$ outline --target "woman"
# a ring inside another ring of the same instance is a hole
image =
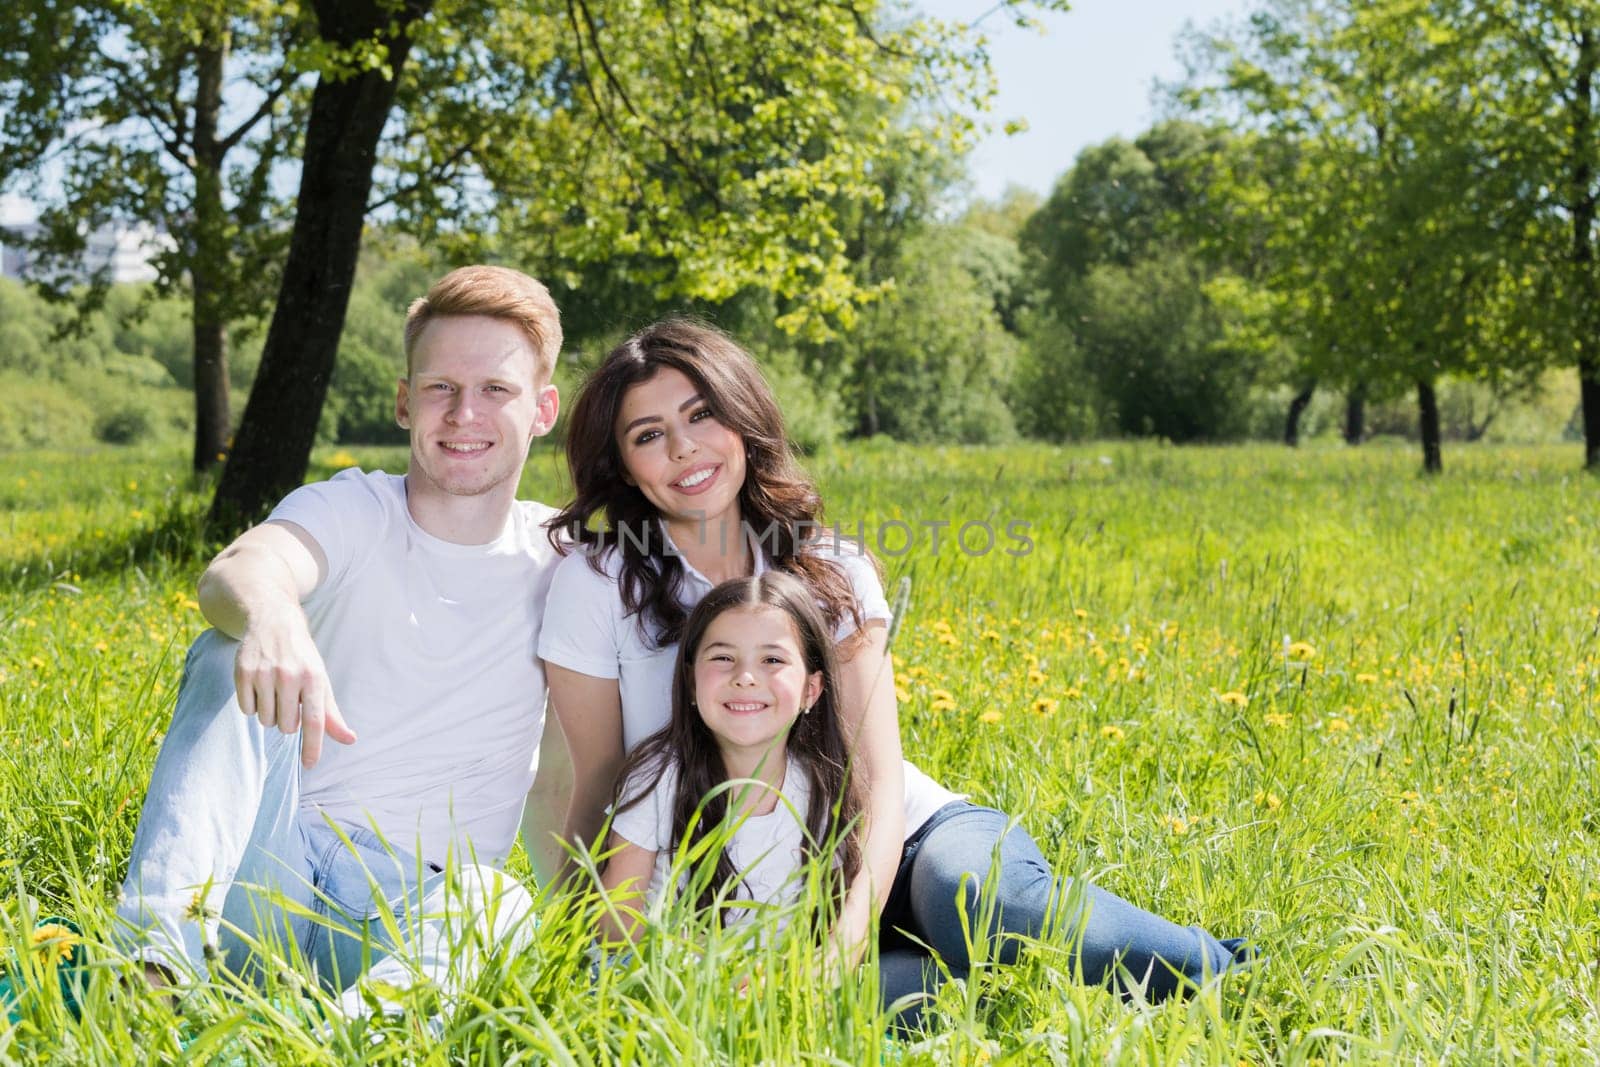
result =
[[[882,910],[881,986],[886,1002],[935,987],[940,973],[918,940],[937,951],[952,975],[963,976],[970,965],[958,896],[969,915],[979,915],[978,892],[999,853],[990,935],[1038,936],[1065,889],[1028,835],[998,812],[968,803],[934,784],[901,757],[892,670],[886,648],[888,611],[875,565],[860,547],[822,535],[822,508],[816,491],[795,462],[775,399],[751,357],[724,334],[691,321],[668,320],[645,329],[615,349],[578,392],[569,421],[567,447],[576,499],[550,522],[553,539],[575,538],[580,544],[558,568],[547,603],[538,651],[546,663],[551,702],[571,755],[575,782],[564,831],[571,842],[594,841],[625,753],[668,723],[678,640],[689,610],[719,582],[779,568],[807,581],[834,636],[839,660],[838,706],[863,794],[866,834],[859,872],[849,886],[830,951],[852,960],[861,952],[874,910]],[[1056,920],[1079,933],[1076,944],[1086,980],[1100,982],[1120,965],[1155,998],[1231,965],[1237,945],[1220,943],[1202,930],[1176,926],[1088,885],[1072,892],[1088,911]],[[1019,941],[1007,936],[999,947],[999,959],[1015,959]],[[920,1008],[913,1003],[899,1020],[914,1025]],[[600,517],[610,529],[603,537],[590,528]]]

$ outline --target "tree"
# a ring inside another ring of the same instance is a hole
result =
[[[1041,291],[1024,364],[1029,429],[1054,437],[1072,436],[1091,428],[1083,416],[1084,396],[1094,395],[1107,406],[1106,426],[1131,434],[1156,433],[1174,440],[1226,439],[1243,433],[1248,394],[1282,357],[1282,341],[1270,330],[1269,306],[1245,271],[1244,242],[1217,242],[1209,232],[1220,221],[1209,200],[1214,194],[1208,171],[1231,148],[1227,132],[1183,121],[1158,124],[1131,143],[1118,138],[1085,149],[1023,229],[1023,243]],[[1052,377],[1075,376],[1071,396],[1046,386]]]
[[[231,426],[227,356],[228,325],[260,314],[270,303],[284,240],[283,205],[273,191],[274,169],[295,154],[304,100],[299,70],[271,58],[291,53],[306,40],[306,20],[295,5],[252,2],[152,0],[148,3],[91,2],[62,5],[46,0],[21,0],[10,8],[12,29],[0,51],[0,189],[22,188],[43,205],[39,231],[23,241],[35,258],[36,284],[53,299],[78,302],[78,325],[105,302],[110,276],[106,266],[84,277],[83,256],[89,239],[104,227],[142,227],[156,244],[157,297],[185,287],[190,293],[195,405],[194,470],[203,472],[217,463],[226,449]]]
[[[1554,352],[1570,351],[1579,370],[1586,468],[1600,468],[1600,258],[1596,254],[1596,228],[1600,221],[1600,122],[1595,95],[1600,91],[1600,3],[1590,0],[1458,0],[1425,5],[1434,24],[1450,28],[1447,51],[1441,50],[1459,84],[1469,85],[1489,103],[1498,173],[1490,192],[1512,197],[1525,212],[1524,225],[1503,233],[1501,254],[1523,267],[1516,289],[1558,294],[1559,315],[1545,300],[1533,321],[1522,323],[1521,342],[1541,343]]]
[[[1533,373],[1547,356],[1506,294],[1520,273],[1522,258],[1504,254],[1529,223],[1493,146],[1484,97],[1445,59],[1454,38],[1452,28],[1418,16],[1417,5],[1367,0],[1281,0],[1254,15],[1242,40],[1211,40],[1210,64],[1216,80],[1190,97],[1239,116],[1271,165],[1252,164],[1223,173],[1225,196],[1267,228],[1270,285],[1279,295],[1284,319],[1302,340],[1309,374],[1380,394],[1407,385],[1416,391],[1425,470],[1441,469],[1436,385],[1442,376],[1487,377]]]
[[[287,252],[254,386],[214,500],[213,515],[227,525],[251,519],[302,478],[335,360],[364,222],[373,210],[454,260],[502,257],[576,283],[584,267],[620,255],[639,265],[637,281],[662,296],[721,302],[751,288],[777,294],[784,327],[815,338],[851,321],[860,292],[848,256],[842,208],[881,197],[874,173],[906,131],[906,122],[868,102],[904,103],[915,137],[959,149],[973,126],[964,109],[985,99],[989,80],[981,49],[959,29],[929,21],[898,22],[873,0],[751,5],[719,1],[689,8],[629,0],[575,0],[553,5],[511,5],[493,0],[317,0],[285,11],[278,34],[236,32],[249,10],[240,1],[226,6],[235,66],[259,72],[274,111],[311,82],[299,155],[299,184],[288,232],[268,228]],[[54,35],[67,43],[35,61],[32,47],[6,52],[8,99],[29,114],[54,114],[71,80],[59,77],[80,51],[121,58],[138,68],[177,69],[195,34],[163,33],[137,39],[111,16],[84,19],[37,0],[28,40]],[[39,148],[23,164],[39,175],[48,149],[72,133],[66,123],[28,128]],[[151,196],[152,182],[136,177],[127,183]],[[105,92],[112,99],[133,89],[119,82]],[[246,61],[243,41],[261,46]],[[240,270],[256,280],[272,272]]]
[[[498,254],[561,271],[620,255],[632,257],[656,294],[720,302],[750,288],[767,289],[789,305],[781,311],[785,327],[822,337],[830,319],[849,324],[859,292],[846,251],[841,205],[873,201],[882,194],[873,174],[900,134],[892,117],[863,106],[869,101],[975,100],[988,78],[973,52],[946,28],[919,22],[889,27],[871,2],[707,4],[688,9],[623,0],[570,3],[548,10],[464,0],[400,25],[401,41],[387,18],[334,41],[342,54],[361,48],[384,62],[355,78],[388,76],[384,90],[360,99],[325,75],[313,99],[299,206],[286,276],[257,379],[214,509],[251,514],[300,479],[327,381],[367,194],[360,179],[377,174],[373,200],[397,212],[396,222],[457,258],[484,255],[486,233]],[[955,144],[970,121],[940,110],[919,128],[921,137]],[[328,161],[343,157],[338,183],[312,184]],[[337,141],[317,140],[324,98]],[[338,118],[337,98],[349,99],[354,115]],[[375,130],[397,105],[381,146]]]

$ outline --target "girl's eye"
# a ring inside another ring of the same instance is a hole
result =
[[[780,656],[774,655],[766,657],[765,662],[769,664],[780,665],[780,666],[786,664],[787,660]]]
[[[660,432],[652,429],[640,433],[634,440],[635,446],[641,446],[646,444],[660,436]]]
[[[689,422],[696,422],[700,421],[704,418],[711,417],[715,417],[709,408],[701,408],[692,413],[689,418]]]

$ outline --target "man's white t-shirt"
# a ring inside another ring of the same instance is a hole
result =
[[[268,517],[301,526],[322,548],[328,563],[327,577],[304,602],[311,633],[326,665],[340,711],[359,739],[349,747],[329,740],[317,765],[301,773],[301,807],[351,825],[376,826],[391,845],[442,866],[449,850],[497,864],[510,852],[536,764],[546,702],[544,671],[537,654],[543,603],[559,558],[541,526],[554,509],[517,500],[500,535],[485,545],[457,545],[421,530],[408,512],[403,476],[350,470],[291,492]]]
[[[595,678],[618,679],[622,705],[624,750],[630,751],[651,734],[665,727],[670,719],[670,696],[678,643],[654,647],[641,630],[637,616],[627,615],[620,591],[620,554],[608,549],[598,556],[602,573],[596,573],[583,547],[576,547],[561,562],[551,583],[539,648],[540,657],[551,663]],[[891,614],[872,560],[853,545],[847,543],[816,551],[843,572],[852,588],[863,622],[889,619]],[[945,803],[961,798],[934,781],[908,761],[904,765],[907,838]],[[714,584],[680,556],[684,571],[678,598],[687,612],[712,590]],[[834,635],[837,643],[856,631],[851,616],[842,617]],[[759,548],[754,554],[754,573],[759,576],[771,565]]]

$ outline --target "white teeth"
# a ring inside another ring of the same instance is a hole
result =
[[[716,468],[707,468],[683,479],[677,483],[680,488],[691,488],[702,483],[712,476]]]
[[[490,446],[486,441],[481,443],[463,444],[455,444],[447,443],[441,444],[445,449],[453,452],[464,453],[477,453],[485,450]]]
[[[741,712],[758,711],[766,706],[760,703],[728,703],[725,705],[729,710]]]

